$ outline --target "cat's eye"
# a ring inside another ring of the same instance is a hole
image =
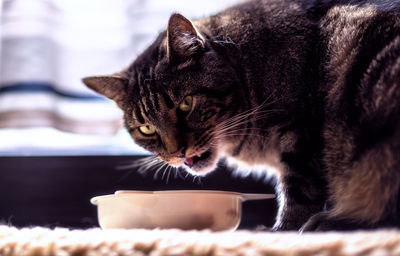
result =
[[[138,128],[141,133],[146,136],[151,136],[155,134],[156,132],[156,130],[154,126],[150,125],[143,125],[145,126],[141,126]]]
[[[192,109],[192,105],[193,101],[192,96],[186,96],[179,105],[179,109],[184,112],[188,112]]]

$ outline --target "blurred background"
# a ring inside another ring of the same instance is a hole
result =
[[[0,223],[18,226],[42,225],[51,227],[62,226],[81,228],[97,226],[95,208],[89,204],[90,197],[113,192],[118,189],[153,190],[182,189],[216,189],[246,192],[273,192],[272,186],[266,184],[266,177],[239,175],[221,165],[221,169],[202,179],[187,175],[162,173],[156,174],[154,169],[143,174],[139,169],[117,167],[128,165],[148,153],[136,145],[122,127],[121,112],[114,103],[88,90],[81,81],[82,77],[94,75],[111,74],[125,67],[154,40],[158,33],[165,29],[171,12],[179,12],[190,18],[198,18],[212,14],[233,4],[239,0],[166,1],[154,0],[4,0],[0,2],[0,166]],[[271,226],[275,213],[275,202],[271,201],[249,202],[245,205],[241,228],[253,228],[259,225]]]

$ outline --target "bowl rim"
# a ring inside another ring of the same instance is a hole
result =
[[[243,193],[231,191],[213,190],[160,190],[156,191],[128,190],[118,190],[111,194],[96,196],[90,199],[90,202],[94,205],[98,205],[98,201],[102,199],[115,197],[128,196],[134,194],[136,195],[141,194],[155,195],[168,194],[214,194],[212,195],[218,194],[227,195],[237,197],[241,199],[242,201],[251,200],[268,199],[275,198],[274,194],[250,193]]]
[[[117,195],[130,194],[135,194],[145,192],[143,193],[158,194],[220,194],[235,195],[240,196],[243,194],[241,193],[232,191],[212,190],[165,190],[149,191],[145,191],[125,190],[118,190],[113,193]]]

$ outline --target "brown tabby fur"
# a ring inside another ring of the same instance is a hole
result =
[[[153,44],[127,68],[115,75],[84,78],[85,85],[114,100],[123,109],[126,127],[136,142],[173,166],[184,166],[190,172],[204,174],[214,170],[221,157],[246,166],[267,166],[275,168],[280,206],[274,230],[338,230],[399,225],[400,149],[400,14],[398,1],[252,0],[241,3],[211,17],[190,21],[179,14],[172,14],[166,31],[160,34]],[[193,106],[189,113],[180,110],[179,105],[186,96],[193,96]],[[139,132],[138,126],[151,125],[157,130],[153,136],[145,136]]]

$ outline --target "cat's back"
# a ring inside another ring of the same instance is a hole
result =
[[[319,27],[322,41],[326,49],[326,63],[325,70],[329,83],[327,83],[328,99],[334,102],[340,100],[344,93],[351,88],[357,88],[361,90],[362,79],[370,73],[374,72],[373,68],[374,63],[388,48],[398,45],[397,42],[400,36],[400,1],[339,1],[326,9],[326,12],[319,22]],[[395,55],[396,50],[391,52],[392,58],[398,58]]]
[[[262,37],[264,32],[268,31],[270,35],[290,33],[294,30],[301,29],[305,25],[307,18],[306,14],[308,6],[304,4],[302,0],[249,0],[243,1],[215,15],[199,20],[196,24],[209,30],[213,36],[228,35],[236,42],[243,43],[249,40],[253,41],[257,39],[266,40]],[[274,39],[272,36],[270,40]]]
[[[343,159],[341,152],[346,150],[351,152],[350,148],[358,146],[359,151],[365,150],[369,146],[368,142],[373,138],[395,133],[390,127],[396,127],[400,113],[400,85],[399,81],[400,73],[400,1],[346,1],[346,4],[336,4],[329,8],[319,24],[321,35],[321,39],[326,49],[323,73],[326,80],[320,85],[324,92],[325,131],[324,136],[325,140],[331,142],[331,147],[327,152],[327,162],[331,160],[339,165]],[[350,141],[345,150],[340,146]],[[333,164],[332,171],[338,168]],[[362,142],[360,146],[353,142]],[[398,138],[392,140],[398,143]]]

